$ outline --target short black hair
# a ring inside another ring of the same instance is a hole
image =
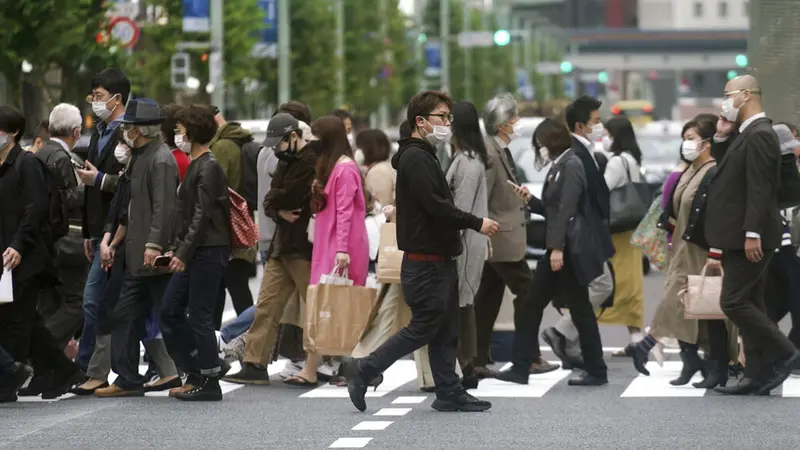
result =
[[[43,141],[47,141],[50,139],[51,135],[49,131],[49,120],[42,120],[37,127],[34,133],[34,139],[39,138]]]
[[[329,114],[335,116],[342,120],[349,119],[352,121],[352,115],[347,111],[343,109],[336,109]]]
[[[131,87],[130,81],[126,75],[120,69],[112,67],[113,68],[108,68],[98,73],[92,78],[91,85],[92,90],[99,88],[102,88],[108,91],[111,96],[119,94],[121,98],[122,103],[126,104],[130,95]]]
[[[279,106],[273,115],[273,116],[280,113],[285,113],[290,115],[296,119],[310,125],[311,121],[311,114],[310,107],[304,102],[297,100],[292,100]]]
[[[177,112],[176,118],[178,123],[182,124],[186,131],[186,138],[188,141],[202,145],[207,145],[214,137],[217,131],[217,125],[214,119],[215,114],[212,108],[206,105],[201,105],[195,104],[183,108]]]
[[[558,119],[553,117],[548,117],[541,122],[534,131],[532,138],[532,144],[534,151],[534,168],[540,170],[546,166],[548,162],[553,160],[572,147],[572,137],[565,124]],[[541,150],[546,147],[548,151],[548,158],[546,161]]]
[[[425,91],[413,96],[408,105],[407,112],[407,120],[412,130],[417,129],[416,120],[417,117],[425,117],[431,114],[439,105],[444,104],[448,106],[448,108],[452,108],[452,100],[450,96],[444,92],[434,91]]]
[[[26,120],[24,115],[19,110],[12,106],[8,105],[0,106],[0,130],[8,134],[17,133],[15,137],[15,142],[19,143],[25,131],[26,125]]]
[[[592,97],[584,95],[575,100],[567,106],[565,116],[566,122],[568,127],[571,132],[575,132],[576,123],[588,123],[591,117],[591,113],[600,109],[602,102]]]
[[[400,139],[406,139],[411,137],[413,130],[408,120],[405,120],[400,124],[399,129],[399,135]]]
[[[175,149],[177,147],[175,143],[175,130],[177,123],[177,115],[184,107],[176,104],[169,104],[161,107],[162,115],[165,119],[161,125],[161,132],[163,140],[171,149]]]

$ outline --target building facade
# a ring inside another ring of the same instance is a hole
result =
[[[638,0],[638,24],[640,29],[645,30],[720,30],[747,29],[749,25],[749,18],[750,0]]]

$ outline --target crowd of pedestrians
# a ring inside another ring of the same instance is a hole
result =
[[[381,385],[384,371],[400,358],[414,353],[421,390],[436,392],[433,408],[442,411],[484,411],[492,405],[467,393],[487,377],[518,384],[561,367],[543,360],[538,341],[545,308],[551,304],[569,309],[560,320],[540,333],[567,370],[575,370],[569,386],[600,386],[609,383],[598,323],[626,326],[632,343],[613,356],[631,358],[636,369],[647,376],[650,353],[661,363],[666,340],[677,339],[684,368],[674,385],[686,385],[697,371],[705,378],[693,386],[735,395],[768,394],[798,368],[797,328],[787,339],[775,325],[784,315],[797,312],[797,255],[792,240],[800,179],[795,153],[800,151],[796,128],[788,124],[773,125],[761,110],[759,83],[751,76],[736,77],[726,87],[720,116],[699,116],[684,125],[678,165],[651,209],[658,213],[668,260],[664,292],[649,328],[643,326],[642,254],[634,238],[643,225],[621,225],[615,194],[640,182],[641,154],[631,122],[622,116],[601,122],[599,100],[584,96],[571,103],[563,116],[544,119],[530,141],[538,170],[548,170],[541,195],[519,184],[509,144],[522,136],[515,98],[500,93],[480,109],[441,92],[425,91],[410,99],[396,153],[383,130],[363,130],[354,135],[350,115],[342,110],[313,120],[309,108],[297,99],[280,106],[269,121],[264,142],[254,142],[250,133],[209,105],[161,105],[147,98],[131,98],[130,80],[113,67],[95,75],[88,100],[97,119],[85,161],[72,152],[82,132],[82,113],[75,105],[57,105],[27,151],[19,145],[27,123],[13,106],[0,106],[0,246],[3,250],[3,278],[12,277],[13,287],[0,304],[0,402],[14,402],[19,395],[56,398],[67,393],[105,398],[142,396],[145,392],[169,390],[169,397],[190,401],[222,400],[220,381],[266,386],[273,378],[266,367],[280,355],[292,361],[281,375],[287,385],[317,387],[321,377],[346,388],[355,407],[364,412],[366,390]],[[366,221],[378,215],[395,224],[397,247],[404,252],[399,282],[380,285],[373,314],[350,356],[332,358],[304,344],[307,291],[332,274],[344,274],[354,286],[365,286],[377,260]],[[689,277],[724,268],[716,318],[688,318],[683,302]],[[513,293],[515,334],[510,370],[491,370],[490,339],[506,287]],[[545,217],[546,254],[533,272],[525,261],[526,227],[531,212]],[[260,258],[263,274],[255,305],[248,285]],[[239,317],[222,328],[226,291]],[[452,160],[444,172],[437,155],[443,147],[452,151]],[[140,374],[140,342],[144,347],[148,371]],[[742,366],[745,374],[735,385],[727,381]],[[233,359],[241,361],[241,370],[229,374]]]

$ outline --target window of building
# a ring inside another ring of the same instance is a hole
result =
[[[701,18],[703,15],[703,3],[697,0],[694,4],[694,16],[697,18]]]
[[[727,17],[728,13],[728,6],[727,1],[720,1],[718,4],[718,14],[720,18],[724,18]]]

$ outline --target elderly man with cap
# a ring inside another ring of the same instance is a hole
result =
[[[277,222],[276,233],[268,251],[254,319],[248,334],[241,371],[228,376],[222,380],[242,384],[269,384],[268,361],[276,339],[281,318],[293,292],[297,291],[304,303],[310,277],[312,246],[308,237],[308,228],[311,215],[310,206],[312,183],[315,177],[316,153],[311,147],[317,145],[318,140],[306,144],[305,136],[297,119],[288,114],[281,113],[271,118],[268,125],[264,148],[273,150],[279,162],[263,204],[265,215]]]
[[[160,311],[163,296],[170,279],[167,265],[161,265],[162,260],[169,263],[170,257],[160,258],[166,250],[172,236],[172,212],[175,208],[179,176],[176,162],[169,149],[161,140],[160,125],[164,119],[158,104],[151,99],[134,99],[129,102],[120,121],[123,131],[123,138],[132,151],[131,185],[125,256],[126,270],[119,299],[110,314],[113,325],[111,337],[112,369],[119,376],[111,386],[96,390],[95,394],[100,397],[144,396],[144,377],[139,374],[139,343],[146,335],[146,320],[153,310]]]

